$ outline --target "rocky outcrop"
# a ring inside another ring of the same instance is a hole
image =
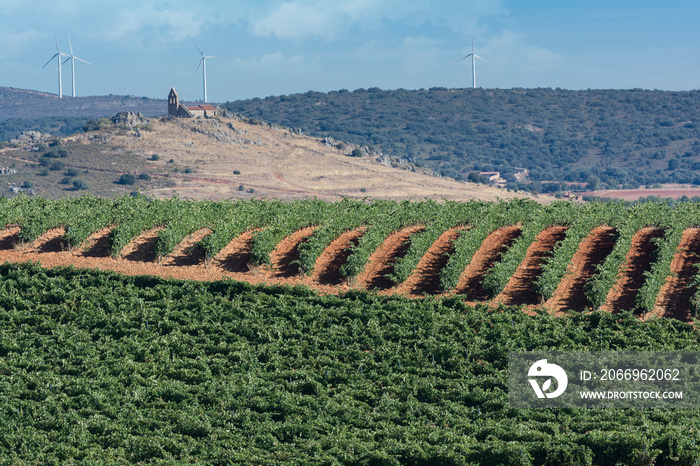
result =
[[[141,125],[145,124],[147,122],[147,118],[139,112],[125,111],[121,111],[112,117],[112,122],[116,125],[120,125],[127,126],[131,128]]]

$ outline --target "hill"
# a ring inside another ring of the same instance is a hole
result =
[[[389,159],[376,152],[355,151],[360,157],[349,157],[357,147],[309,137],[278,126],[234,118],[187,120],[168,117],[147,120],[132,113],[121,113],[117,118],[92,121],[88,126],[94,130],[57,140],[40,135],[18,141],[19,147],[7,147],[0,151],[0,178],[2,193],[26,191],[51,198],[74,196],[86,191],[99,196],[113,197],[136,191],[155,197],[170,197],[174,195],[190,199],[248,198],[265,196],[286,199],[318,197],[324,199],[345,197],[386,199],[427,198],[463,200],[520,197],[497,188],[428,176],[409,166],[402,168],[399,161]]]
[[[35,91],[4,87],[0,87],[0,121],[11,119],[17,119],[30,120],[51,117],[92,118],[109,116],[125,110],[142,113],[147,116],[158,116],[167,114],[167,102],[163,99],[152,99],[144,97],[126,96],[114,96],[66,97],[59,99],[57,95]]]
[[[475,89],[383,90],[372,88],[326,93],[315,92],[226,103],[227,109],[261,120],[296,128],[318,137],[330,136],[341,140],[378,147],[388,154],[456,179],[468,178],[472,172],[499,171],[516,188],[518,169],[529,169],[530,188],[540,191],[555,191],[562,188],[561,182],[588,185],[589,189],[633,188],[658,183],[700,183],[700,91],[678,92],[635,90],[599,90],[573,91],[557,89]]]

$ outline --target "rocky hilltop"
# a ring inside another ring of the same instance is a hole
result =
[[[330,139],[305,136],[298,131],[234,115],[207,119],[184,119],[171,117],[149,118],[131,111],[123,111],[111,119],[101,119],[95,123],[95,130],[56,140],[47,140],[38,134],[28,134],[0,152],[0,165],[16,169],[17,173],[1,176],[5,189],[32,189],[35,194],[55,198],[78,195],[84,192],[110,197],[137,192],[155,197],[168,198],[175,195],[187,199],[233,199],[263,197],[285,199],[318,198],[330,200],[345,197],[395,199],[420,199],[425,198],[458,200],[520,197],[524,195],[492,187],[456,181],[423,173],[419,168],[367,148]]]

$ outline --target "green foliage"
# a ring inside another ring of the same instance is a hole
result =
[[[700,214],[695,203],[680,203],[673,210],[671,216],[664,219],[662,226],[668,226],[662,241],[658,241],[657,261],[652,265],[652,269],[646,273],[646,279],[636,298],[636,305],[646,312],[653,311],[657,296],[667,277],[671,275],[671,265],[673,258],[680,244],[684,230],[688,228],[700,226]]]
[[[30,131],[38,131],[59,136],[68,136],[81,131],[88,120],[87,118],[75,117],[46,117],[34,119],[26,119],[12,118],[0,121],[0,141],[7,141],[16,138],[20,133]]]
[[[689,123],[700,121],[700,91],[679,92],[632,90],[599,90],[573,91],[558,89],[455,89],[434,88],[427,90],[381,90],[358,89],[352,92],[308,93],[231,102],[226,107],[247,117],[302,130],[305,134],[336,139],[359,145],[373,145],[381,148],[382,152],[456,179],[471,177],[478,182],[478,172],[498,171],[510,181],[509,187],[535,189],[540,192],[561,189],[561,184],[539,183],[554,180],[571,182],[590,189],[632,187],[657,183],[692,183],[700,166],[700,125]],[[513,176],[521,168],[528,168],[533,185],[515,182]]]
[[[594,203],[578,207],[570,208],[557,212],[556,216],[560,219],[558,223],[568,226],[565,238],[555,247],[543,268],[542,274],[535,282],[535,289],[539,295],[547,299],[551,298],[567,272],[575,253],[579,250],[580,245],[591,233],[598,226],[608,226],[619,229],[627,219],[628,209],[621,204],[609,203]],[[564,204],[571,207],[571,204]]]
[[[127,185],[134,185],[136,180],[135,176],[131,174],[122,174],[118,180],[117,182],[118,184]]]
[[[87,132],[96,131],[100,130],[107,129],[113,126],[112,122],[106,118],[100,118],[98,119],[91,119],[84,125],[83,131]]]
[[[337,237],[350,230],[364,229],[356,244],[351,246],[348,258],[340,267],[342,277],[349,279],[363,272],[372,253],[393,233],[407,227],[417,227],[408,240],[405,254],[395,260],[387,278],[397,284],[403,283],[415,270],[421,259],[440,236],[451,228],[462,228],[453,243],[454,248],[440,272],[440,284],[444,291],[454,290],[462,273],[490,234],[504,226],[516,226],[520,233],[482,279],[482,287],[488,296],[493,297],[501,293],[525,257],[528,249],[546,228],[558,225],[566,227],[566,236],[554,247],[533,287],[543,299],[550,298],[565,276],[580,244],[597,226],[606,225],[615,229],[615,243],[610,254],[601,261],[585,289],[586,297],[595,310],[603,305],[618,276],[635,234],[644,227],[653,226],[665,231],[636,300],[635,309],[649,311],[653,309],[662,285],[671,274],[670,266],[685,229],[700,226],[700,204],[691,202],[679,203],[673,208],[664,203],[627,204],[617,203],[595,203],[583,205],[559,201],[546,206],[527,200],[500,202],[373,201],[344,199],[334,203],[312,200],[286,202],[255,199],[251,200],[204,202],[147,199],[136,192],[132,195],[110,200],[83,195],[76,198],[53,201],[37,197],[0,198],[0,227],[19,225],[19,239],[23,242],[32,242],[51,228],[62,227],[67,231],[63,238],[71,248],[80,246],[90,234],[108,226],[112,227],[109,243],[111,254],[116,255],[138,235],[149,229],[160,228],[155,248],[156,256],[160,258],[170,253],[187,236],[201,229],[211,230],[196,245],[208,260],[217,255],[234,239],[246,232],[252,232],[251,264],[269,264],[271,254],[284,238],[306,227],[315,227],[297,247],[299,270],[311,275],[318,257]],[[81,180],[66,177],[77,191],[81,189]],[[689,285],[696,288],[699,277]]]
[[[62,463],[287,464],[589,464],[692,464],[700,455],[700,416],[696,410],[562,410],[513,410],[507,406],[507,352],[542,350],[681,350],[698,346],[698,329],[667,318],[641,322],[630,314],[595,313],[562,319],[543,313],[531,317],[517,309],[470,307],[456,299],[411,300],[354,292],[339,296],[319,296],[305,288],[256,287],[231,281],[197,283],[66,268],[46,270],[31,264],[0,264],[0,383],[3,395],[0,399],[0,457],[10,464]],[[15,216],[25,203],[0,201]]]
[[[672,227],[672,210],[667,204],[656,202],[638,203],[626,211],[626,218],[624,222],[620,222],[617,226],[619,236],[613,249],[603,263],[598,265],[598,273],[586,284],[586,293],[589,301],[594,309],[598,309],[604,304],[607,297],[625,263],[626,256],[632,245],[632,241],[635,234],[644,227],[656,227],[664,229]]]
[[[89,188],[88,184],[82,180],[80,179],[74,179],[72,182],[73,190],[79,191],[88,190]]]

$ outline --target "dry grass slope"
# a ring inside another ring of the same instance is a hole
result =
[[[167,176],[175,186],[140,189],[144,194],[161,198],[169,198],[176,194],[185,199],[211,199],[263,197],[284,199],[317,198],[331,200],[343,197],[385,199],[419,199],[426,198],[460,200],[478,199],[491,200],[526,196],[487,186],[453,181],[380,164],[372,157],[349,157],[336,147],[327,145],[316,139],[297,134],[285,129],[272,126],[254,125],[237,120],[222,119],[192,120],[163,118],[151,120],[152,131],[111,130],[96,137],[93,133],[70,137],[71,143],[94,146],[92,152],[109,156],[111,152],[136,154],[156,178]],[[168,167],[190,167],[192,173],[174,172]],[[159,161],[150,161],[151,154],[159,154]]]

